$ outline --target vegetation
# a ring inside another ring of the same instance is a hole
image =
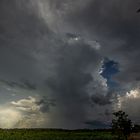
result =
[[[66,130],[60,130],[38,129],[11,129],[7,130],[5,129],[1,129],[0,132],[0,140],[117,140],[117,138],[114,134],[113,136],[110,131],[95,131],[89,130],[72,130],[74,131]]]
[[[122,139],[121,138],[123,135],[126,140],[127,140],[128,137],[132,131],[132,123],[130,119],[129,119],[127,114],[125,112],[121,111],[118,111],[113,113],[114,117],[112,121],[112,130],[118,134],[118,139]]]

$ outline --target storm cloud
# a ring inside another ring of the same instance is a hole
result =
[[[111,119],[111,113],[115,105],[119,103],[118,95],[123,98],[130,91],[138,88],[140,83],[140,73],[139,75],[140,67],[138,62],[140,55],[139,45],[140,23],[140,15],[136,11],[139,6],[138,3],[131,0],[118,1],[114,0],[108,0],[104,2],[103,0],[88,0],[86,1],[80,0],[15,0],[11,1],[5,0],[1,0],[0,3],[0,97],[1,95],[0,103],[5,109],[5,104],[13,104],[11,109],[21,119],[18,123],[18,127],[33,127],[34,122],[32,120],[38,119],[37,127],[44,127],[67,128],[71,129],[76,128],[82,128],[89,127],[86,122],[93,122],[101,124],[109,123]],[[108,77],[101,74],[105,71],[104,67],[106,59],[110,60],[113,62],[117,63],[117,71],[114,75],[109,68],[110,79],[116,84],[108,84]],[[9,127],[15,127],[18,122],[12,122]],[[49,100],[45,100],[47,96]],[[27,122],[24,126],[23,122]]]

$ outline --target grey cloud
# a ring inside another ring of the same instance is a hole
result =
[[[44,21],[36,15],[31,7],[30,11],[26,9],[27,5],[27,3],[23,1],[20,2],[15,0],[11,2],[5,1],[1,1],[0,16],[1,23],[0,24],[0,29],[3,31],[0,31],[0,43],[1,45],[0,50],[0,54],[1,74],[0,72],[1,79],[5,79],[9,80],[9,77],[16,80],[23,79],[21,78],[32,80],[36,72],[34,71],[36,70],[34,65],[36,62],[36,60],[33,55],[34,52],[39,53],[39,51],[38,46],[41,41],[43,42],[43,41],[46,36],[46,42],[48,38],[49,39],[51,32]],[[18,5],[22,4],[23,8],[23,9]]]
[[[136,12],[137,4],[129,0],[122,1],[110,0],[106,1],[90,0],[83,2],[83,0],[69,1],[71,0],[54,0],[38,1],[34,0],[26,1],[19,1],[15,0],[11,1],[1,0],[0,5],[0,67],[0,79],[4,79],[5,84],[14,87],[12,88],[19,87],[36,90],[41,96],[46,95],[55,100],[55,103],[42,99],[33,103],[38,106],[43,106],[39,109],[43,113],[48,110],[48,106],[54,106],[49,115],[51,124],[48,126],[54,126],[68,128],[84,127],[88,116],[89,107],[91,102],[95,104],[95,109],[103,111],[105,106],[110,107],[112,96],[106,84],[106,80],[99,73],[102,64],[101,64],[104,57],[108,57],[112,60],[119,63],[119,73],[112,79],[120,82],[121,86],[127,89],[133,88],[139,85],[139,64],[136,63],[139,57],[139,40],[138,36],[140,32],[139,27],[140,19]],[[101,47],[96,48],[96,42],[99,42]],[[98,116],[95,111],[91,116]],[[39,7],[42,3],[45,7]],[[27,79],[22,81],[21,79]]]
[[[40,111],[43,112],[49,112],[50,111],[50,107],[56,107],[56,102],[55,104],[56,101],[52,99],[48,99],[45,97],[42,98],[37,101],[36,102],[37,105],[41,106]]]
[[[70,125],[70,129],[76,126],[77,125],[78,126],[79,121],[85,120],[86,118],[86,107],[88,103],[89,97],[88,93],[86,90],[86,86],[95,78],[91,75],[96,71],[95,69],[100,66],[99,65],[99,64],[102,59],[96,51],[96,50],[84,42],[80,40],[81,41],[77,41],[74,43],[65,43],[63,47],[62,45],[61,56],[58,62],[58,67],[56,67],[56,71],[55,72],[56,76],[50,77],[46,80],[46,84],[50,89],[52,91],[53,97],[56,101],[56,105],[59,112],[57,117],[61,120],[62,119],[64,120],[62,125],[64,126],[62,127],[66,127]],[[71,39],[69,36],[66,38]],[[82,124],[79,124],[79,128],[80,126]]]
[[[114,76],[112,80],[116,81],[120,84],[119,91],[112,91],[118,93],[116,94],[121,94],[132,89],[138,88],[140,84],[139,79],[140,64],[139,66],[138,60],[140,55],[139,44],[139,36],[140,32],[139,28],[140,24],[140,16],[136,11],[139,5],[136,1],[126,0],[123,1],[109,0],[105,2],[102,0],[101,1],[95,0],[91,0],[87,2],[84,2],[85,6],[79,1],[74,2],[72,1],[62,1],[64,0],[59,1],[59,5],[55,0],[51,2],[55,8],[51,7],[53,12],[56,9],[57,13],[53,13],[57,15],[59,14],[59,18],[63,21],[64,24],[59,24],[60,32],[63,28],[65,32],[73,32],[77,33],[88,40],[97,40],[100,44],[102,48],[98,51],[102,57],[107,57],[112,60],[113,60],[119,64],[119,73]],[[91,97],[93,102],[102,106],[110,103],[110,99],[111,97],[107,97],[103,95],[107,92],[102,89],[98,89],[102,86],[98,86],[92,90],[93,94]],[[59,83],[55,78],[52,83],[55,84],[52,86],[61,91],[60,85],[57,87],[55,83],[58,83],[61,85],[61,79]],[[75,39],[75,34],[73,37],[70,33],[68,36]],[[90,83],[93,79],[86,82],[84,83]],[[96,80],[96,83],[93,82],[93,85],[98,85]],[[57,16],[53,16],[56,18],[57,20]],[[78,5],[75,3],[79,2]],[[64,86],[66,83],[64,81]],[[65,72],[62,73],[65,75]],[[94,77],[95,79],[95,74]],[[100,93],[102,94],[97,94]],[[61,74],[60,75],[61,78]]]
[[[94,48],[83,39],[78,40],[73,37],[77,37],[77,34],[71,33],[62,36],[58,36],[58,34],[52,32],[47,23],[40,17],[36,13],[32,7],[30,12],[26,9],[26,5],[23,0],[22,3],[15,1],[13,3],[8,5],[9,10],[13,8],[12,5],[16,6],[13,13],[8,13],[6,9],[2,9],[5,19],[2,19],[3,23],[0,25],[5,27],[4,32],[0,34],[2,35],[1,42],[2,47],[1,50],[1,59],[0,63],[2,68],[0,73],[1,79],[4,79],[6,83],[14,88],[19,87],[33,89],[35,84],[38,90],[35,93],[42,95],[46,95],[55,100],[56,104],[54,108],[55,112],[50,111],[50,118],[52,123],[58,127],[71,128],[82,127],[87,116],[86,112],[88,104],[89,96],[86,87],[95,77],[91,74],[98,71],[102,58]],[[50,106],[55,104],[42,100],[35,102],[31,100],[35,110],[40,109],[41,113],[48,111]],[[18,102],[13,102],[15,106],[19,109],[24,110],[28,112],[33,111],[31,107],[24,104],[25,102],[31,104],[29,99],[25,99]],[[21,9],[20,4],[24,3],[25,8]],[[6,8],[7,2],[3,2],[3,6],[1,6]],[[27,79],[22,81],[21,79]],[[9,23],[11,23],[9,27]]]
[[[23,84],[26,86],[24,87],[28,89],[35,90],[36,89],[36,85],[27,80],[23,80]]]
[[[128,0],[122,1],[109,0],[105,2],[103,0],[99,1],[98,0],[94,0],[86,3],[84,4],[87,6],[74,9],[77,6],[74,6],[74,1],[73,4],[74,8],[71,7],[72,10],[66,11],[66,15],[62,16],[63,20],[67,22],[68,30],[72,28],[74,31],[79,33],[86,38],[90,40],[98,40],[102,46],[100,52],[102,56],[108,57],[118,62],[120,67],[120,73],[119,73],[115,76],[114,80],[118,81],[122,87],[126,89],[126,90],[130,90],[131,88],[138,87],[139,83],[139,73],[140,67],[137,61],[139,57],[139,36],[140,32],[139,28],[140,24],[140,19],[139,15],[136,11],[139,6],[139,4],[135,1]]]
[[[120,69],[120,73],[113,79],[118,81],[123,87],[129,90],[127,86],[128,84],[131,89],[135,84],[137,88],[137,85],[139,77],[139,64],[135,63],[139,55],[138,47],[139,43],[138,35],[139,33],[139,25],[140,20],[139,16],[136,12],[137,6],[138,8],[138,3],[133,1],[121,1],[109,0],[104,3],[104,1],[99,1],[97,0],[84,2],[85,6],[83,7],[80,1],[62,1],[64,0],[59,1],[59,5],[55,0],[51,2],[52,7],[51,8],[52,11],[56,11],[60,14],[59,18],[65,23],[59,25],[60,29],[64,29],[68,32],[75,32],[81,35],[90,40],[98,40],[102,47],[100,51],[101,55],[109,58],[114,60],[119,63]],[[58,14],[54,12],[54,16]],[[53,17],[57,19],[57,16]]]
[[[110,116],[112,113],[107,109],[106,108],[105,113],[106,116]]]
[[[19,81],[19,82],[12,81],[0,80],[1,83],[8,86],[12,88],[21,88],[31,90],[35,90],[36,88],[36,86],[28,81],[29,80],[24,80],[23,82]]]
[[[101,105],[111,104],[110,98],[111,99],[109,96],[105,96],[101,94],[98,93],[93,95],[92,94],[91,101],[96,104]]]

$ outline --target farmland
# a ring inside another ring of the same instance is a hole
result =
[[[112,135],[110,131],[99,131],[93,130],[95,131],[89,130],[72,130],[74,131],[66,130],[48,129],[1,129],[0,132],[0,140],[117,140],[117,137],[113,135]]]

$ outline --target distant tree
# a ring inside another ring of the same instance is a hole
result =
[[[127,138],[130,134],[132,130],[132,123],[130,119],[129,119],[127,114],[125,112],[121,111],[116,111],[118,112],[114,112],[113,115],[114,116],[112,120],[112,130],[117,133],[119,137],[122,135],[127,140]]]

